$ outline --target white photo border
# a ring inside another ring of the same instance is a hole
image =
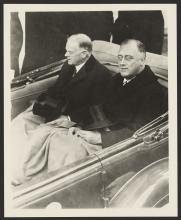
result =
[[[177,196],[177,185],[178,181],[177,170],[177,35],[176,37],[177,29],[177,24],[176,20],[177,14],[177,4],[84,4],[18,4],[4,4],[4,101],[4,147],[4,182],[5,190],[4,188],[5,202],[4,200],[5,208],[4,213],[5,217],[68,217],[102,217],[104,216],[109,217],[119,216],[123,217],[128,216],[156,216],[154,217],[163,216],[177,216],[178,205]],[[27,12],[44,11],[48,12],[59,11],[117,11],[119,10],[160,10],[165,11],[167,15],[168,33],[168,82],[169,98],[168,96],[169,104],[169,177],[170,185],[169,183],[170,200],[169,204],[166,208],[158,209],[130,209],[118,209],[65,209],[53,211],[47,210],[20,210],[11,208],[11,195],[9,167],[9,160],[8,156],[10,152],[9,143],[10,140],[8,135],[10,130],[10,110],[11,112],[10,93],[10,71],[10,12],[18,11],[19,12]]]

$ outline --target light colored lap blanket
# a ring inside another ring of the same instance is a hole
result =
[[[64,166],[79,160],[103,148],[99,145],[95,145],[88,143],[80,137],[76,136],[76,131],[80,129],[72,126],[76,124],[68,120],[66,116],[62,116],[58,119],[52,122],[48,123],[44,123],[44,119],[38,116],[32,114],[31,107],[22,113],[12,121],[12,145],[13,179],[13,183],[19,184],[28,180],[35,177],[41,173],[45,173],[53,171],[59,169]]]

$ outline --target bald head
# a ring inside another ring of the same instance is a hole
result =
[[[122,76],[123,77],[129,79],[141,73],[145,66],[146,51],[144,46],[143,43],[137,40],[133,39],[130,39],[126,40],[121,43],[118,55],[118,62],[120,73]]]

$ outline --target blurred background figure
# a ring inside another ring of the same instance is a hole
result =
[[[143,42],[146,47],[146,50],[153,53],[160,54],[162,53],[163,40],[164,34],[164,19],[161,11],[119,11],[118,14],[118,18],[116,19],[114,24],[112,33],[113,37],[113,43],[119,44],[126,39],[136,39],[142,42]]]
[[[19,19],[18,12],[12,12],[11,15],[11,19],[10,34],[10,38],[11,60],[11,69],[14,70],[14,77],[18,76],[20,72],[19,61],[19,57],[22,46],[23,40],[23,32],[21,24]]]
[[[11,12],[11,69],[14,70],[16,76],[20,75],[32,70],[52,63],[60,60],[64,58],[66,41],[68,36],[78,33],[83,33],[89,36],[93,40],[102,40],[119,44],[127,38],[133,38],[142,41],[146,46],[146,51],[159,54],[167,55],[167,24],[165,24],[166,18],[165,14],[159,10],[155,10],[153,11],[105,11],[71,12],[27,12],[20,16],[20,13],[16,12]]]
[[[113,16],[111,11],[109,12],[52,12],[54,13],[46,12],[42,12],[26,13],[26,42],[24,64],[23,62],[22,72],[26,72],[31,70],[51,63],[60,60],[64,58],[65,50],[65,46],[68,36],[78,33],[83,33],[89,36],[93,40],[102,40],[109,41],[111,34],[111,30],[113,23]]]

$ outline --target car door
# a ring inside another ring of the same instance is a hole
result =
[[[168,156],[168,115],[165,114],[134,134],[135,135],[114,145],[89,156],[82,161],[79,161],[66,167],[62,170],[57,171],[47,176],[41,181],[37,179],[36,182],[31,182],[16,188],[14,195],[14,208],[45,208],[51,204],[56,202],[61,208],[100,208],[109,207],[109,202],[117,188],[110,190],[111,183],[118,179],[122,179],[121,184],[124,184],[127,180],[144,167],[157,160]],[[117,187],[121,187],[120,183]]]
[[[138,173],[138,172],[156,161],[160,160],[168,156],[168,115],[169,114],[165,113],[147,125],[137,131],[132,137],[135,138],[135,142],[128,147],[121,151],[120,152],[119,143],[111,147],[109,151],[103,153],[97,153],[101,161],[104,170],[106,174],[105,181],[104,180],[105,188],[105,195],[107,199],[107,205],[109,208],[109,202],[126,182]],[[117,153],[113,153],[114,150],[117,150]],[[146,182],[143,184],[147,184]],[[131,190],[130,195],[131,197]]]
[[[48,88],[52,86],[55,82],[58,76],[59,71],[60,71],[65,60],[61,60],[61,61],[56,62],[46,66],[36,69],[17,77],[12,80],[11,85],[11,119],[15,118],[18,114],[25,110],[41,93],[46,92]]]

